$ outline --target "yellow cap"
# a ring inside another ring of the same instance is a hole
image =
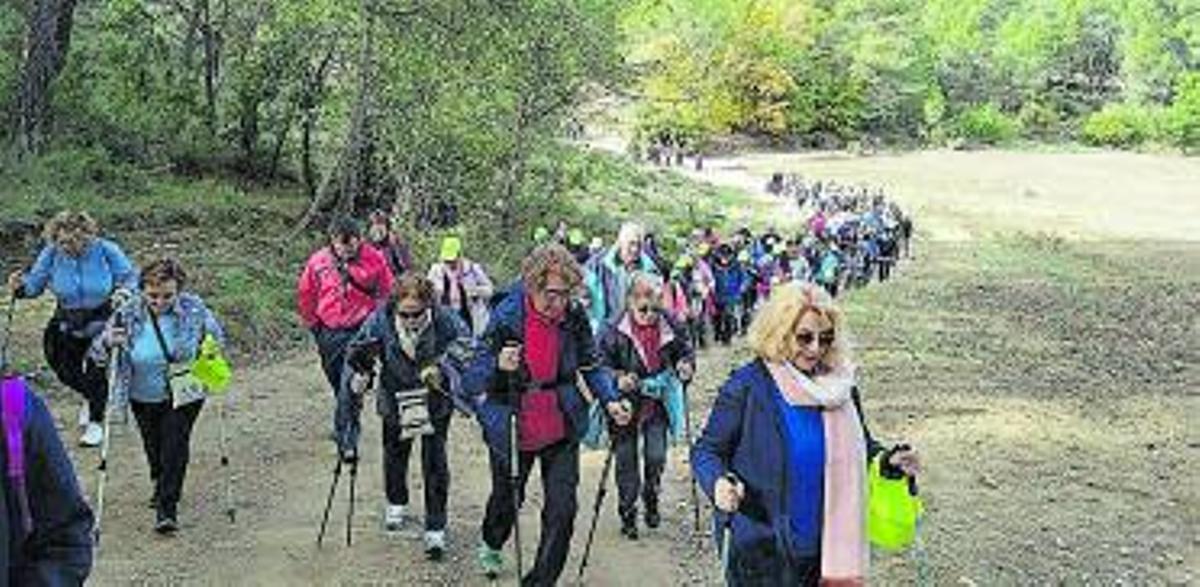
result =
[[[444,238],[441,243],[440,258],[443,261],[452,261],[457,260],[462,250],[462,240],[458,237],[450,236]]]

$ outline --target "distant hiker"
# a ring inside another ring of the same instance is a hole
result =
[[[188,378],[179,376],[198,355],[203,340],[208,334],[223,344],[223,329],[198,295],[185,291],[187,275],[183,267],[174,259],[164,258],[147,265],[142,273],[140,285],[141,301],[123,305],[110,319],[103,333],[92,345],[89,357],[98,366],[106,366],[111,348],[120,346],[125,350],[117,355],[117,388],[113,390],[113,397],[128,401],[136,420],[149,466],[150,478],[154,488],[151,502],[156,511],[155,532],[172,534],[179,529],[177,511],[189,461],[192,428],[204,404],[205,394]]]
[[[658,528],[661,520],[659,501],[662,474],[666,463],[669,430],[674,431],[673,438],[679,438],[683,423],[683,382],[690,380],[694,370],[693,352],[686,333],[680,325],[662,313],[662,281],[658,276],[635,272],[627,296],[626,311],[605,333],[601,340],[601,351],[606,365],[612,370],[622,397],[629,401],[634,410],[633,421],[627,426],[613,426],[610,431],[616,453],[616,474],[622,535],[634,541],[639,537],[637,520],[639,496],[644,506],[646,527],[653,529]],[[644,461],[644,472],[639,469],[639,454]]]
[[[570,228],[567,232],[566,246],[574,258],[581,266],[586,264],[592,255],[585,234],[581,228]]]
[[[432,265],[428,273],[428,279],[433,285],[436,300],[438,304],[459,314],[474,335],[481,335],[487,324],[490,311],[489,301],[494,293],[493,283],[482,266],[464,256],[462,252],[463,244],[461,238],[452,236],[444,238],[441,244],[439,262]]]
[[[93,514],[81,492],[72,463],[56,431],[53,418],[43,401],[25,383],[21,377],[6,375],[0,395],[0,408],[2,412],[3,446],[0,450],[0,470],[7,472],[0,483],[0,538],[4,542],[0,548],[0,585],[23,586],[77,587],[85,583],[93,563]]]
[[[752,324],[749,343],[758,358],[736,370],[721,388],[705,428],[692,449],[691,462],[697,480],[720,512],[714,523],[732,528],[732,545],[726,579],[729,585],[815,586],[819,584],[864,584],[869,554],[866,531],[866,462],[880,454],[882,468],[913,476],[920,470],[917,454],[904,446],[886,450],[871,437],[864,424],[844,317],[827,293],[811,284],[789,284],[776,291]]]
[[[625,294],[628,288],[630,277],[634,271],[657,273],[657,266],[652,258],[644,252],[644,232],[641,226],[635,223],[625,223],[620,227],[615,244],[604,254],[592,259],[587,266],[585,279],[590,301],[589,316],[593,331],[599,333],[612,321],[616,319],[624,310]]]
[[[297,287],[298,310],[302,321],[312,333],[316,342],[326,380],[336,396],[341,385],[346,346],[378,304],[386,301],[392,290],[394,278],[386,260],[376,249],[364,243],[358,225],[350,219],[339,219],[330,226],[328,244],[311,254],[298,280]],[[335,437],[341,436],[335,422]]]
[[[110,299],[118,289],[134,290],[137,284],[137,270],[118,245],[99,236],[99,226],[86,212],[63,211],[53,217],[45,226],[44,235],[45,245],[28,272],[19,271],[10,275],[8,285],[18,298],[32,298],[41,295],[48,287],[56,299],[56,308],[43,333],[43,349],[46,360],[61,383],[83,396],[87,403],[80,413],[79,424],[83,431],[79,442],[82,446],[95,447],[102,443],[104,432],[102,424],[108,399],[107,381],[103,369],[88,369],[84,360],[93,339],[103,328],[113,309]]]
[[[603,366],[584,308],[573,300],[584,279],[580,268],[565,248],[554,244],[536,248],[522,263],[521,278],[495,310],[482,341],[482,348],[464,379],[464,386],[476,403],[476,413],[489,449],[492,487],[482,527],[483,541],[478,556],[484,571],[494,577],[503,569],[502,547],[511,535],[516,515],[513,492],[517,490],[519,500],[535,460],[540,461],[543,492],[540,539],[534,565],[522,579],[522,584],[549,587],[558,580],[568,555],[577,509],[576,489],[579,482],[579,440],[588,426],[588,403],[593,399],[601,402],[616,423],[627,424],[631,415],[621,404],[609,369]],[[515,408],[518,422],[519,477],[515,486],[510,478],[510,416]],[[577,386],[581,378],[586,384],[586,390]]]
[[[413,261],[409,245],[403,237],[399,220],[395,217],[389,217],[386,212],[377,211],[372,213],[368,230],[368,240],[383,256],[387,261],[394,278],[399,278],[413,269]]]
[[[714,331],[716,340],[728,346],[731,342],[733,335],[737,332],[741,314],[741,306],[746,289],[752,286],[746,271],[735,257],[732,248],[726,243],[717,248],[716,262],[713,268],[716,293],[716,313],[714,319]]]
[[[384,528],[390,532],[402,531],[407,522],[409,499],[407,477],[409,458],[415,440],[420,438],[425,517],[424,530],[425,552],[431,560],[440,560],[446,548],[447,506],[450,478],[447,454],[447,438],[454,407],[452,396],[461,395],[461,374],[474,349],[473,337],[466,325],[457,314],[436,304],[432,285],[426,278],[410,274],[400,278],[390,299],[374,311],[348,345],[346,381],[338,397],[338,418],[343,435],[338,440],[342,454],[356,454],[360,428],[361,395],[367,391],[373,377],[380,377],[375,409],[382,420],[383,466],[385,490]],[[377,374],[377,359],[381,368]]]

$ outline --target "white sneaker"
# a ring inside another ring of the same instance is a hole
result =
[[[78,427],[81,429],[85,428],[90,422],[90,411],[87,402],[84,402],[80,409],[78,416]]]
[[[435,531],[426,531],[424,535],[425,549],[426,556],[431,560],[437,561],[442,559],[444,555],[446,546],[445,535],[445,530],[439,530]]]
[[[102,444],[104,437],[104,430],[102,426],[98,424],[89,422],[86,426],[84,432],[79,441],[79,445],[86,447],[97,447]]]
[[[404,529],[407,515],[407,505],[396,505],[388,504],[385,509],[384,527],[387,532],[398,532]]]

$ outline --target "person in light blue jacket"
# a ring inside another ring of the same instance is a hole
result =
[[[141,296],[118,308],[103,332],[92,344],[89,358],[100,366],[106,364],[112,348],[118,348],[116,385],[113,391],[113,401],[119,404],[129,401],[142,438],[154,489],[152,501],[156,511],[155,531],[166,535],[178,530],[177,511],[188,463],[191,431],[204,403],[204,394],[189,393],[179,377],[170,378],[195,360],[205,336],[210,334],[224,347],[223,329],[198,295],[183,290],[187,279],[185,271],[177,261],[167,258],[155,261],[147,266],[141,280]]]
[[[86,414],[81,412],[79,423],[84,432],[79,444],[90,447],[99,446],[103,439],[103,421],[107,399],[107,384],[103,370],[86,368],[85,356],[93,338],[99,333],[112,311],[109,300],[118,288],[136,289],[137,270],[118,245],[99,236],[99,227],[93,218],[85,212],[63,211],[47,222],[44,232],[46,244],[28,271],[17,271],[9,276],[8,285],[14,296],[20,298],[36,298],[48,288],[57,300],[56,308],[43,333],[43,347],[46,360],[61,382],[84,397],[86,401]]]

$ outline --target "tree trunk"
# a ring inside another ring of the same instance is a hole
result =
[[[15,123],[14,136],[17,142],[17,154],[35,154],[44,146],[49,130],[52,85],[65,65],[70,42],[76,0],[39,0],[30,12],[28,20],[28,34],[25,49],[25,60],[22,67],[16,99]]]
[[[217,35],[212,22],[209,0],[200,0],[201,4],[202,32],[204,51],[206,115],[206,124],[210,137],[215,137],[217,128],[217,114],[216,81],[219,74],[219,51]]]

